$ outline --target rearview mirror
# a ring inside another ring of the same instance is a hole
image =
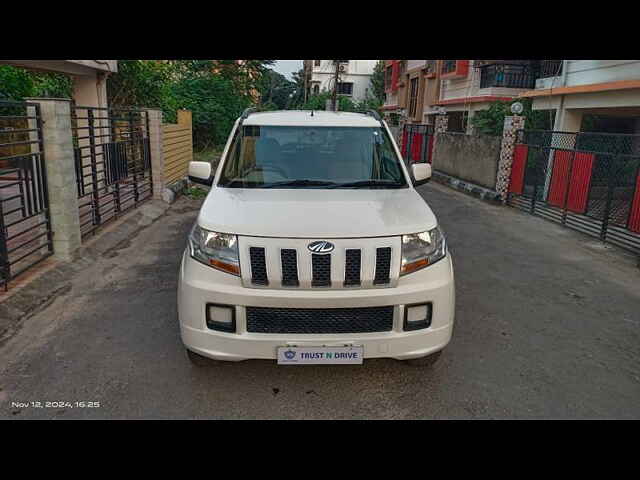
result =
[[[413,177],[413,182],[415,186],[421,185],[427,183],[430,179],[432,175],[432,169],[431,164],[427,163],[416,163],[411,166]]]
[[[208,162],[193,161],[189,163],[188,174],[189,179],[193,182],[209,186],[211,186],[213,182],[213,179],[211,175],[212,171],[211,164]]]

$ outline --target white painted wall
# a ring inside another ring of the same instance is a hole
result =
[[[574,86],[617,81],[630,80],[640,80],[640,60],[568,60],[567,65],[566,86]]]
[[[407,60],[407,71],[409,71],[418,68],[424,68],[426,65],[426,60]]]
[[[349,60],[347,67],[347,73],[340,73],[340,82],[353,82],[353,93],[350,98],[354,101],[361,101],[365,99],[368,93],[371,94],[370,80],[376,64],[379,60]],[[335,65],[332,60],[321,60],[320,66],[315,66],[315,61],[313,61],[311,80],[313,93],[313,85],[318,82],[320,86],[320,91],[326,90],[327,91],[332,90],[335,71]]]

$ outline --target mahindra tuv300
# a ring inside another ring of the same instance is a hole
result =
[[[211,187],[188,239],[179,274],[178,306],[181,337],[193,363],[269,358],[281,364],[362,363],[363,359],[388,357],[422,365],[432,364],[451,339],[455,308],[454,273],[445,238],[432,211],[414,187],[431,179],[431,165],[424,163],[405,164],[385,122],[376,114],[318,111],[245,112],[235,123],[215,173],[208,162],[190,162],[189,179]]]

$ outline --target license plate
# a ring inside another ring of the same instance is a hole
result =
[[[285,346],[277,348],[277,364],[297,365],[320,364],[363,364],[363,346],[336,346],[338,347],[325,346],[311,347],[307,346],[303,347]]]

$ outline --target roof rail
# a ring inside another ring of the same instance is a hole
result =
[[[382,120],[378,112],[374,110],[370,109],[363,112],[367,115],[369,115],[373,117],[377,120],[381,122],[382,122]]]
[[[249,107],[244,110],[241,116],[241,120],[243,120],[247,118],[250,114],[257,111],[257,108],[255,107]]]

